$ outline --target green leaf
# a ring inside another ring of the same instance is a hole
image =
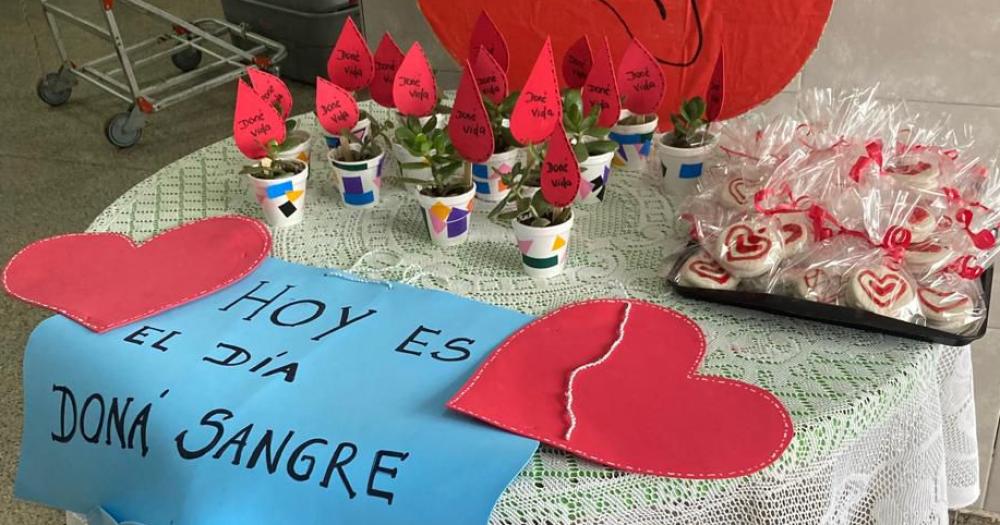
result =
[[[285,120],[286,132],[290,133],[290,132],[294,131],[297,125],[297,121],[296,121],[292,119]]]
[[[606,138],[610,134],[610,129],[601,127],[592,127],[587,130],[585,134],[590,137],[602,139]]]
[[[429,167],[429,162],[428,164],[425,159],[424,161],[419,161],[400,163],[400,166],[406,169],[413,169],[411,170],[419,169],[423,169]]]
[[[531,208],[533,208],[537,216],[542,216],[550,214],[552,210],[551,206],[544,198],[544,193],[540,189],[531,197]]]
[[[429,134],[436,129],[437,123],[437,115],[431,115],[429,119],[426,121],[421,129],[422,133]]]
[[[503,221],[510,221],[518,218],[520,214],[518,211],[514,210],[512,211],[505,212],[497,215],[497,219]]]
[[[587,151],[590,155],[599,155],[615,151],[619,145],[616,142],[607,140],[596,140],[585,143]]]
[[[586,161],[589,157],[588,148],[586,144],[577,142],[573,147],[574,153],[577,161],[582,162]]]

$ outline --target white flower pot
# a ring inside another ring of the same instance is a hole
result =
[[[295,129],[286,137],[286,141],[294,137],[295,138],[301,140],[300,144],[293,148],[279,153],[275,158],[287,160],[299,160],[303,162],[308,166],[310,162],[311,141],[312,137],[310,133],[304,130],[299,129]]]
[[[400,164],[400,172],[404,177],[427,181],[432,180],[432,173],[430,167],[415,169],[406,168],[402,166],[403,163],[418,162],[425,162],[425,159],[413,155],[402,145],[394,143],[392,146],[393,156]]]
[[[353,136],[359,140],[364,139],[370,131],[371,123],[370,119],[365,118],[358,121],[358,123],[353,127],[351,132]],[[327,146],[332,150],[338,148],[342,139],[337,135],[330,135],[324,131],[323,135]]]
[[[425,195],[418,191],[416,195],[418,202],[422,208],[429,235],[434,244],[445,247],[463,243],[468,237],[471,216],[475,194],[475,189],[471,188],[466,192],[460,195],[444,197],[437,197]]]
[[[577,198],[577,203],[591,204],[603,201],[607,188],[611,171],[611,163],[616,153],[614,151],[590,157],[579,164],[581,180]]]
[[[544,227],[533,227],[522,224],[515,218],[512,223],[517,244],[522,256],[522,266],[526,274],[532,277],[543,278],[553,277],[562,273],[565,267],[568,254],[568,247],[573,220],[572,215],[569,220],[561,224]]]
[[[473,181],[477,198],[486,202],[500,202],[510,191],[501,178],[501,174],[509,173],[518,161],[520,154],[520,148],[514,148],[501,153],[495,153],[484,163],[473,163],[471,168]]]
[[[333,168],[338,189],[346,206],[357,208],[368,208],[376,206],[379,201],[381,185],[381,175],[385,156],[384,151],[374,158],[352,162],[338,160],[336,156],[337,150],[331,150],[328,154],[328,158]],[[360,145],[356,144],[349,145],[354,152],[360,150]]]
[[[247,175],[252,190],[255,197],[260,204],[266,222],[273,227],[285,227],[295,225],[301,222],[304,216],[306,198],[307,181],[309,173],[308,164],[298,173],[275,179],[262,179]]]
[[[653,136],[658,123],[658,118],[654,118],[651,122],[635,125],[625,125],[617,124],[611,128],[610,139],[618,143],[619,147],[613,161],[614,166],[633,171],[641,171],[645,169],[652,154],[653,142]]]
[[[704,162],[711,153],[716,143],[714,138],[707,144],[693,148],[681,148],[665,145],[670,140],[671,134],[665,134],[657,145],[657,153],[660,163],[664,190],[668,195],[684,197],[694,192],[702,174]]]

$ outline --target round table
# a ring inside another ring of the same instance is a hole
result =
[[[771,466],[751,476],[725,480],[683,480],[632,474],[607,468],[543,446],[500,498],[490,521],[495,524],[689,524],[694,523],[857,524],[946,523],[947,508],[968,505],[978,496],[978,465],[969,349],[923,343],[680,298],[665,286],[665,261],[685,242],[671,202],[661,192],[656,175],[615,170],[604,203],[576,208],[566,273],[544,282],[524,276],[510,226],[489,221],[485,203],[475,210],[468,243],[443,250],[430,244],[417,202],[393,178],[397,173],[396,163],[387,163],[381,204],[371,210],[346,209],[334,189],[319,128],[311,114],[298,117],[302,128],[314,132],[304,223],[274,232],[273,256],[306,265],[346,269],[369,278],[400,280],[419,286],[437,288],[536,315],[572,301],[596,297],[633,297],[676,308],[699,323],[709,338],[709,349],[701,371],[741,379],[771,390],[782,400],[794,420],[795,436],[787,451]],[[229,138],[198,151],[158,171],[119,198],[94,221],[90,230],[121,232],[140,240],[184,222],[212,215],[237,213],[260,217],[259,208],[238,171],[245,160]],[[369,104],[365,108],[376,118],[390,118],[386,110]]]

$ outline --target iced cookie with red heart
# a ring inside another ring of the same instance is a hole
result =
[[[740,176],[733,176],[728,179],[723,186],[719,187],[719,193],[718,197],[721,204],[726,207],[732,209],[743,210],[748,208],[753,205],[753,199],[757,189],[755,185],[750,181]]]
[[[749,278],[761,276],[773,268],[780,258],[783,250],[782,238],[777,229],[765,224],[746,222],[738,222],[724,229],[717,239],[716,252],[719,256],[718,262],[733,275],[740,278]]]
[[[829,304],[836,304],[840,294],[841,282],[841,277],[821,268],[812,268],[798,274],[791,280],[792,288],[796,296],[812,301]]]
[[[733,276],[724,268],[711,258],[707,252],[701,250],[688,258],[679,272],[678,279],[680,284],[690,286],[702,288],[724,290],[732,290],[738,286],[740,279]]]
[[[967,295],[958,291],[941,290],[926,286],[920,286],[917,293],[921,309],[929,326],[951,332],[958,332],[975,320],[973,300]]]
[[[909,269],[916,274],[923,274],[934,270],[944,266],[954,253],[941,244],[932,240],[927,241],[911,244],[904,254],[904,262]]]
[[[802,253],[813,242],[812,233],[812,223],[805,212],[795,212],[791,213],[781,213],[777,215],[780,225],[784,248],[783,257],[788,258]]]
[[[928,209],[923,206],[916,206],[907,219],[907,227],[911,233],[911,243],[920,243],[925,241],[937,230],[938,222]]]
[[[874,265],[860,268],[856,270],[850,275],[845,292],[849,302],[859,308],[881,315],[891,317],[906,317],[907,310],[913,303],[915,296],[914,286],[903,273],[885,265]]]
[[[908,156],[900,159],[899,161],[885,169],[885,173],[894,177],[894,179],[910,186],[916,189],[931,190],[937,186],[940,173],[938,166],[934,163],[926,161],[919,156]]]

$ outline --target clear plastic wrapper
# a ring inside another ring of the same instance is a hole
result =
[[[943,271],[928,276],[918,282],[917,295],[922,315],[929,327],[957,334],[970,333],[976,331],[985,320],[986,308],[981,280],[969,274],[962,277],[961,272]]]

